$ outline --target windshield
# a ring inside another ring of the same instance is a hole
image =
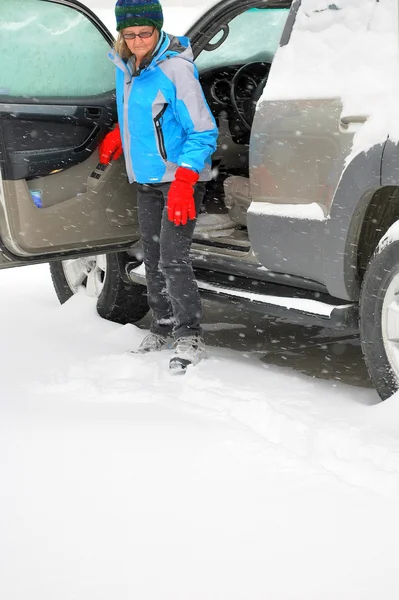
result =
[[[267,8],[263,9],[252,8],[235,17],[228,25],[229,33],[225,41],[217,48],[213,50],[204,50],[200,53],[195,62],[199,71],[220,66],[243,64],[256,61],[272,62],[275,53],[278,47],[289,12],[289,8]],[[221,31],[209,42],[215,44],[221,37]]]

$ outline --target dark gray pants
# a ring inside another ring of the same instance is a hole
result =
[[[174,338],[197,334],[201,335],[202,306],[189,255],[190,248],[196,220],[189,220],[186,225],[177,226],[167,218],[167,199],[170,183],[163,184],[138,184],[138,214],[146,271],[148,302],[153,314],[151,332],[163,335],[173,334]],[[194,195],[197,213],[204,197],[205,183],[200,182],[195,185]]]

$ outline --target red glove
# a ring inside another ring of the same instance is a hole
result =
[[[194,184],[198,181],[199,177],[198,173],[188,168],[182,167],[178,167],[175,174],[175,179],[172,183],[169,190],[167,205],[168,215],[168,219],[173,222],[176,226],[181,225],[186,225],[188,219],[192,220],[196,218],[196,212],[194,200]]]
[[[113,130],[108,133],[100,144],[99,149],[100,163],[107,165],[109,164],[111,160],[117,160],[121,156],[123,151],[120,130],[118,123]]]

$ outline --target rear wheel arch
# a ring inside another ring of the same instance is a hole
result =
[[[325,284],[331,296],[356,302],[359,298],[361,282],[358,267],[358,250],[364,222],[368,209],[372,200],[381,188],[381,165],[385,142],[375,146],[366,152],[359,153],[345,168],[335,193],[325,227],[323,262],[323,269],[325,276]]]
[[[369,262],[382,238],[394,222],[395,223],[399,218],[399,185],[397,186],[385,186],[380,188],[373,194],[367,207],[358,237],[357,254],[357,262],[359,278],[362,282]]]

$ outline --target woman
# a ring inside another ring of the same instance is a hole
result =
[[[100,161],[107,164],[111,158],[119,158],[123,148],[129,182],[137,182],[139,223],[143,247],[149,304],[153,315],[150,332],[140,345],[139,352],[157,351],[166,347],[174,339],[174,352],[169,365],[173,371],[183,371],[191,364],[197,364],[204,354],[205,348],[200,324],[202,315],[201,302],[189,257],[189,253],[197,214],[204,195],[206,181],[211,178],[211,156],[216,148],[217,128],[202,91],[188,38],[171,36],[163,32],[163,12],[158,0],[118,0],[115,9],[118,37],[112,59],[116,66],[116,82],[118,125],[103,141],[100,147]]]

